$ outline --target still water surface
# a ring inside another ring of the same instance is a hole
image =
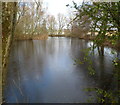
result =
[[[96,54],[92,56],[93,63],[96,70],[96,76],[91,77],[88,73],[86,66],[87,65],[74,65],[74,59],[77,58],[83,59],[84,55],[85,54],[81,51],[84,49],[89,47],[91,43],[86,41],[74,38],[67,38],[63,37],[57,38],[58,37],[54,38],[49,37],[48,40],[36,40],[16,41],[10,55],[7,78],[7,82],[4,93],[4,97],[6,102],[11,103],[84,103],[88,102],[88,99],[92,98],[94,99],[90,102],[96,102],[96,96],[95,92],[87,92],[83,89],[90,87],[97,87],[109,89],[114,89],[114,87],[112,81],[114,82],[113,78],[113,71],[112,60],[114,56],[107,53],[109,53],[111,49],[107,48],[105,48],[105,56],[101,58],[101,57],[98,56],[97,51],[95,51]]]

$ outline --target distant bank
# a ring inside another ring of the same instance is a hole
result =
[[[16,40],[44,40],[48,39],[48,35],[18,35],[13,38]]]
[[[15,40],[47,40],[49,36],[50,37],[69,37],[82,39],[87,40],[91,40],[92,41],[97,37],[95,36],[91,36],[89,35],[83,36],[69,35],[18,35],[20,36],[15,36]],[[120,50],[120,49],[119,46],[120,48],[120,43],[114,44],[112,44],[112,40],[109,40],[106,38],[103,44],[102,45],[102,46],[106,46],[116,49]]]

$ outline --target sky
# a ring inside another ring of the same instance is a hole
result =
[[[56,17],[58,13],[61,13],[67,15],[68,11],[68,7],[65,6],[68,4],[72,4],[72,2],[73,0],[42,0],[45,1],[47,6],[48,6],[48,13],[50,13],[50,14],[55,16]],[[76,3],[82,3],[83,0],[74,0]]]

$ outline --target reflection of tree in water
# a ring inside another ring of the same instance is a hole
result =
[[[30,101],[29,98],[30,97],[28,93],[29,93],[29,86],[31,87],[34,86],[34,88],[38,87],[36,82],[37,82],[39,76],[39,79],[42,74],[43,66],[44,66],[42,62],[41,61],[45,62],[43,56],[39,56],[39,53],[35,53],[37,52],[36,46],[35,48],[33,41],[22,41],[22,44],[21,41],[17,41],[19,42],[15,42],[15,44],[11,52],[9,65],[8,69],[8,73],[9,75],[7,77],[7,81],[5,89],[5,97],[4,95],[5,100],[10,101],[9,98],[11,95],[14,102],[19,102],[21,99],[21,102],[28,102]],[[31,91],[32,94],[36,95],[38,94],[33,91]],[[40,68],[36,68],[39,67],[35,65],[40,65]],[[9,90],[9,94],[8,92]],[[26,82],[27,81],[29,82]],[[31,85],[32,83],[32,86]],[[35,93],[32,93],[33,92]]]
[[[21,102],[27,98],[31,99],[37,96],[39,97],[41,102],[42,102],[42,98],[46,97],[42,97],[44,86],[43,86],[48,77],[43,75],[47,72],[49,75],[49,69],[51,69],[52,62],[54,68],[54,62],[51,61],[53,61],[57,62],[58,66],[57,67],[62,64],[62,66],[64,65],[68,70],[71,66],[66,65],[68,64],[72,64],[73,63],[68,61],[73,58],[84,59],[85,53],[83,50],[88,48],[88,42],[83,40],[81,40],[74,38],[63,38],[65,39],[59,38],[54,38],[49,40],[43,41],[28,41],[16,42],[15,47],[12,51],[11,54],[9,68],[8,72],[9,72],[8,82],[12,84],[7,84],[6,89],[7,92],[6,97],[9,99],[8,97],[13,96],[13,100],[15,100],[15,97],[19,98],[19,100],[23,100]],[[72,77],[76,76],[78,81],[76,82],[78,82],[77,86],[80,86],[78,90],[80,89],[87,88],[87,86],[91,88],[98,88],[104,90],[108,92],[115,89],[116,86],[113,73],[113,69],[111,61],[109,61],[109,56],[104,55],[104,56],[98,54],[96,57],[96,49],[94,55],[90,55],[90,59],[92,60],[92,65],[95,69],[96,74],[93,76],[89,75],[87,69],[88,64],[86,61],[86,63],[82,65],[72,66],[74,72],[71,76]],[[91,93],[88,93],[86,97],[90,95],[94,96],[95,95],[90,92]],[[61,58],[61,57],[69,60],[65,60],[65,62],[63,62]],[[35,91],[31,91],[30,89],[35,89]],[[103,98],[103,95],[100,95],[101,98]],[[39,99],[35,98],[37,99],[33,99],[34,101]],[[19,88],[15,86],[19,86],[21,88]],[[34,96],[30,96],[31,93]],[[82,82],[81,78],[82,79],[84,80]],[[22,94],[23,95],[25,96],[23,98]],[[70,72],[66,73],[69,74],[69,73]],[[43,79],[40,78],[44,77],[43,78]]]
[[[97,95],[99,96],[99,102],[109,102],[117,100],[115,99],[117,98],[111,99],[114,95],[113,95],[115,92],[117,88],[116,89],[117,85],[117,80],[115,80],[115,76],[113,72],[114,72],[114,66],[112,65],[112,61],[109,57],[108,55],[105,55],[104,50],[104,48],[102,48],[101,47],[100,52],[96,50],[93,51],[96,52],[92,54],[94,55],[89,55],[91,56],[87,59],[90,59],[92,61],[92,65],[95,70],[95,75],[91,76],[90,74],[89,77],[94,79],[92,80],[95,81],[96,84],[93,86],[96,86],[91,88],[94,88],[97,93],[98,91]],[[79,59],[77,63],[80,63],[79,60],[82,61],[84,60],[85,52],[81,51],[85,48],[87,49],[88,48],[87,44],[82,42],[83,43],[77,43],[77,41],[75,41],[75,43],[80,44],[80,51],[77,55],[76,58]],[[86,62],[81,65],[79,65],[79,69],[80,68],[84,70],[87,70],[85,71],[84,72],[86,76],[87,77],[89,73],[87,71],[89,65],[90,64]],[[75,51],[75,47],[73,45],[73,51]],[[109,97],[107,97],[107,95],[112,95]],[[71,44],[74,45],[74,43]],[[96,54],[97,51],[97,56]],[[117,97],[116,95],[115,97]]]

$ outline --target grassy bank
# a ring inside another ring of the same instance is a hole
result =
[[[49,35],[49,37],[67,37],[67,35]]]
[[[46,40],[48,37],[48,35],[19,35],[18,37],[18,35],[13,38],[16,40]]]

